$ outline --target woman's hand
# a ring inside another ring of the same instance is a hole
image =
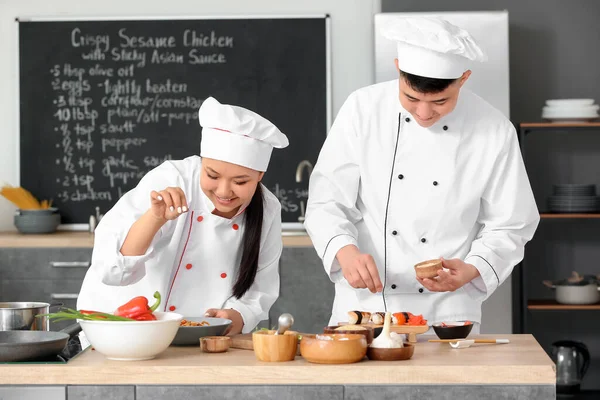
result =
[[[230,336],[241,333],[244,323],[243,319],[240,313],[233,309],[208,309],[205,313],[205,317],[212,317],[228,319],[232,321],[231,325],[230,325],[224,335]]]
[[[182,189],[178,187],[169,187],[158,192],[153,190],[151,193],[151,205],[150,212],[153,217],[157,219],[165,222],[168,220],[174,220],[182,214],[188,211],[188,204],[184,193]]]

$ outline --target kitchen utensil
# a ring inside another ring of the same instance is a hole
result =
[[[60,214],[58,213],[56,208],[48,208],[50,209],[32,210],[16,210],[13,221],[15,226],[20,233],[28,234],[29,233],[51,233],[55,232],[61,220]]]
[[[447,339],[443,340],[429,340],[429,342],[449,343],[452,348],[467,348],[471,346],[476,343],[499,344],[506,344],[510,343],[510,339],[460,339],[458,340]]]
[[[63,350],[70,339],[81,331],[81,325],[76,323],[65,328],[59,332],[41,331],[28,331],[24,330],[14,331],[4,331],[0,332],[0,362],[16,362],[38,360],[50,357],[55,356]]]
[[[558,393],[575,393],[579,391],[581,383],[588,369],[590,362],[590,354],[586,345],[580,342],[568,340],[563,340],[552,343],[552,358],[556,365],[556,374],[557,378],[556,385]]]
[[[406,334],[408,342],[413,343],[417,343],[416,335],[425,333],[430,329],[429,325],[390,325],[390,332],[395,332],[401,334]],[[364,324],[357,324],[357,326],[370,327],[374,329],[374,337],[377,337],[381,332],[383,324],[377,324],[368,323]],[[341,326],[348,325],[348,322],[340,322],[337,324]]]
[[[555,290],[556,302],[563,304],[592,304],[600,302],[600,288],[598,285],[598,279],[593,276],[580,276],[575,270],[570,278],[557,281],[544,280],[543,284],[548,287]]]
[[[239,334],[231,336],[232,342],[230,347],[235,349],[252,350],[254,349],[252,338],[252,333],[245,334]],[[296,355],[300,355],[300,349],[298,345]],[[305,334],[299,332],[299,337],[301,337]]]
[[[454,321],[456,322],[444,322],[445,326],[441,324],[435,324],[432,326],[437,336],[441,339],[463,339],[467,337],[473,328],[473,324],[464,322]]]
[[[52,304],[41,302],[0,302],[0,331],[25,330],[30,330],[45,331],[49,330],[49,325],[47,317],[40,315],[49,313],[50,308],[62,306],[62,303],[58,304]]]
[[[368,346],[373,341],[374,337],[374,328],[370,326],[360,325],[346,325],[344,326],[328,326],[324,328],[323,332],[329,334],[362,334],[366,337]]]
[[[153,312],[158,320],[146,321],[105,321],[99,320],[79,321],[89,343],[100,353],[113,360],[144,360],[151,359],[168,348],[176,335],[183,316],[179,314],[170,312]]]
[[[442,261],[438,259],[430,260],[424,261],[419,263],[414,266],[415,272],[417,277],[424,279],[425,278],[433,278],[437,276],[439,272],[442,268]]]
[[[296,355],[298,343],[298,332],[292,331],[287,331],[280,335],[276,335],[274,330],[261,330],[252,333],[253,347],[256,357],[259,361],[275,362],[286,361],[293,361]]]
[[[280,315],[278,319],[278,328],[276,332],[275,331],[275,335],[280,335],[282,334],[293,325],[294,321],[294,319],[292,315],[288,313],[285,313]]]
[[[212,353],[221,353],[227,351],[231,345],[231,338],[227,336],[208,336],[200,338],[200,347],[203,352]]]
[[[361,360],[365,357],[367,350],[367,342],[365,336],[360,334],[320,334],[316,335],[304,335],[300,343],[301,354],[308,362],[322,364],[345,364],[357,362]]]
[[[383,361],[392,361],[405,360],[410,359],[413,355],[415,346],[408,343],[404,343],[404,347],[400,348],[378,348],[368,347],[366,355],[370,360]]]
[[[205,321],[210,325],[198,326],[180,326],[171,344],[172,345],[192,345],[197,346],[200,338],[208,336],[220,336],[224,335],[228,327],[231,325],[232,321],[228,319],[208,317],[184,317],[185,320],[195,322],[200,322]]]

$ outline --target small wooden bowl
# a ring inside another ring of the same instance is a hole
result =
[[[443,268],[441,260],[436,259],[434,260],[429,260],[419,263],[414,266],[416,274],[416,276],[422,279],[427,278],[433,278],[437,276],[439,271]]]
[[[365,336],[367,340],[367,345],[371,344],[374,338],[375,328],[370,326],[358,325],[349,325],[345,326],[328,326],[324,328],[324,333],[329,334],[361,334]],[[345,329],[346,326],[349,329]]]
[[[261,331],[253,332],[252,337],[254,353],[259,361],[274,362],[289,361],[293,361],[296,355],[298,344],[298,332],[292,331],[287,331],[282,335],[275,335],[276,330],[265,330]]]
[[[200,338],[200,347],[203,352],[212,353],[219,353],[226,352],[232,344],[231,338],[227,336],[208,336]]]
[[[436,324],[432,326],[437,336],[441,339],[462,339],[467,338],[471,331],[473,327],[472,323],[464,325],[464,322],[447,322],[446,324],[450,326],[441,326],[441,324]]]
[[[413,356],[414,352],[414,345],[408,343],[404,343],[404,347],[400,348],[375,348],[369,347],[367,350],[367,356],[370,360],[383,361],[389,361],[408,360]]]
[[[300,343],[301,354],[303,358],[312,363],[325,364],[343,364],[354,363],[360,361],[365,357],[367,349],[367,341],[365,335],[361,334],[321,334],[317,335],[303,335],[302,339]],[[331,337],[331,340],[326,340],[322,337]]]

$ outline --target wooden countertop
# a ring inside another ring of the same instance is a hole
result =
[[[430,343],[425,341],[433,336],[420,336],[412,359],[406,361],[382,362],[364,360],[358,363],[342,365],[322,365],[309,363],[299,356],[293,362],[271,363],[257,361],[253,351],[230,349],[227,353],[215,354],[202,353],[198,347],[171,347],[154,359],[146,361],[110,361],[96,351],[88,350],[65,365],[39,364],[0,364],[0,384],[55,384],[59,385],[72,384],[84,385],[123,384],[129,385],[148,384],[186,385],[191,384],[354,384],[494,384],[555,385],[554,364],[537,342],[531,335],[501,335],[510,339],[511,343],[500,345],[479,344],[466,349],[451,349],[447,343]]]
[[[93,248],[94,235],[88,232],[78,231],[60,231],[52,234],[22,234],[18,232],[0,232],[0,248]],[[312,247],[312,242],[307,234],[299,234],[291,235],[287,232],[283,232],[282,237],[284,247]]]

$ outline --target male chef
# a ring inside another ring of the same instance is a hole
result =
[[[481,305],[510,275],[514,267],[523,257],[525,244],[531,240],[539,222],[539,215],[521,155],[514,126],[500,111],[463,86],[471,74],[470,63],[485,61],[485,55],[468,32],[441,19],[421,17],[398,18],[383,29],[383,36],[397,43],[397,57],[394,61],[399,74],[399,79],[362,88],[351,94],[340,109],[322,149],[310,180],[305,226],[336,290],[330,324],[348,320],[348,310],[406,312],[422,315],[431,324],[449,321],[471,321],[475,324],[472,333],[480,332]],[[418,262],[442,257],[444,270],[434,279],[416,279],[414,267]]]

